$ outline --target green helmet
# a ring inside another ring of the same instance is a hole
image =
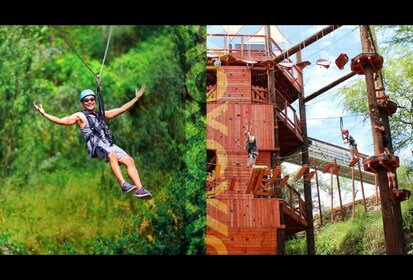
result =
[[[81,92],[79,97],[80,101],[81,102],[83,98],[87,96],[92,95],[96,97],[96,95],[93,90],[89,89],[86,89]]]

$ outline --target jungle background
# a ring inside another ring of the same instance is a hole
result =
[[[112,27],[100,25],[64,26],[38,25],[8,25],[0,27],[0,168],[0,254],[6,255],[65,254],[188,255],[205,254],[205,160],[205,59],[205,26],[191,25],[166,26],[162,25],[135,26],[117,25]],[[150,201],[123,194],[108,164],[96,159],[86,160],[87,148],[77,126],[59,126],[42,117],[33,107],[33,103],[41,104],[47,113],[59,117],[70,115],[82,109],[78,94],[85,88],[97,89],[93,72],[99,74],[110,32],[110,42],[102,73],[102,89],[106,110],[120,106],[134,97],[136,89],[146,84],[146,92],[130,110],[108,122],[116,143],[134,158],[143,184],[155,197]],[[76,53],[83,59],[92,72],[83,63]]]

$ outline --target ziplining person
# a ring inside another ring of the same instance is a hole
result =
[[[357,145],[357,143],[355,139],[352,135],[349,134],[349,130],[345,128],[343,128],[343,120],[341,116],[340,119],[340,126],[342,138],[344,144],[349,144],[349,150],[352,156],[352,159],[354,159],[358,156],[359,156]]]
[[[64,35],[63,38],[70,48],[77,56],[91,73],[95,76],[97,87],[96,93],[90,89],[86,89],[80,92],[79,99],[82,104],[84,109],[71,115],[60,118],[47,113],[40,103],[39,107],[34,101],[33,104],[36,109],[43,117],[56,124],[68,126],[77,124],[84,139],[86,140],[89,154],[87,159],[94,158],[98,158],[110,163],[111,169],[121,186],[122,193],[126,194],[135,191],[134,197],[148,199],[152,198],[151,193],[142,185],[139,174],[134,162],[134,159],[118,146],[113,143],[113,138],[108,128],[109,126],[106,121],[114,118],[130,109],[136,103],[146,90],[146,85],[142,85],[139,91],[136,89],[134,98],[128,102],[117,108],[106,111],[104,108],[103,95],[100,88],[102,83],[101,76],[112,32],[112,27],[111,25],[104,55],[99,74],[95,74],[76,51]],[[131,184],[124,179],[120,166],[121,163],[126,166],[127,173],[134,185]],[[99,111],[95,111],[97,97],[99,104]],[[55,27],[59,30],[61,28]]]
[[[121,186],[123,194],[129,193],[135,190],[134,196],[138,198],[152,198],[151,193],[142,185],[138,171],[134,163],[134,159],[130,156],[122,149],[114,143],[111,143],[112,139],[105,132],[102,126],[101,117],[98,112],[95,112],[96,102],[96,95],[94,91],[90,89],[85,89],[80,94],[79,99],[83,106],[84,110],[75,113],[71,115],[60,118],[47,113],[41,105],[33,104],[37,111],[45,118],[54,123],[61,125],[70,126],[75,124],[78,126],[83,137],[87,142],[89,153],[89,158],[99,158],[109,163],[114,174]],[[112,119],[125,112],[131,108],[136,103],[146,90],[146,86],[144,84],[138,92],[137,88],[133,99],[117,108],[105,111],[105,116],[107,120]],[[120,164],[126,165],[127,173],[134,185],[132,185],[124,179],[121,171]]]
[[[356,140],[350,135],[348,130],[347,129],[343,129],[342,132],[342,137],[345,144],[349,144],[349,150],[351,154],[353,159],[357,156],[358,153],[357,144]]]

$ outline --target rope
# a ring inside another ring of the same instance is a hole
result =
[[[69,47],[81,61],[87,68],[95,77],[97,76],[93,71],[86,63],[82,58],[76,51],[73,46],[72,46],[67,38],[61,29],[60,26],[54,25],[53,26],[60,34],[61,32],[61,36],[66,43]]]
[[[100,72],[97,74],[92,70],[78,53],[70,42],[65,35],[61,29],[60,26],[54,25],[52,26],[60,33],[62,38],[66,43],[69,47],[81,61],[85,66],[97,79],[98,86],[100,86],[101,80],[100,80],[108,49],[109,49],[109,45],[112,33],[112,24],[110,27],[108,38],[105,51],[103,60],[101,65]]]
[[[106,58],[107,53],[110,41],[112,32],[112,26],[110,26],[109,34],[108,36],[108,40],[106,45],[106,49],[104,55],[104,56],[100,70],[99,74],[101,75],[103,70],[104,63]]]
[[[105,115],[105,111],[103,98],[103,94],[100,88],[100,87],[102,83],[101,76],[103,69],[104,64],[109,46],[110,41],[112,32],[112,26],[110,26],[110,29],[107,42],[103,60],[101,66],[100,71],[98,75],[96,75],[97,90],[96,90],[98,101],[100,116],[102,120],[103,124],[103,129],[106,136],[110,144],[111,147],[113,143],[113,136],[110,130],[109,129],[109,125],[107,122]]]

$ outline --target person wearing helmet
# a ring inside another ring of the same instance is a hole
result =
[[[258,150],[257,145],[257,141],[255,136],[251,134],[251,133],[249,130],[245,130],[244,133],[244,137],[246,137],[246,149],[248,153],[247,167],[250,168],[250,169],[254,167],[255,163],[259,153]]]
[[[350,135],[348,130],[347,129],[343,129],[342,132],[342,137],[344,141],[345,144],[349,144],[350,152],[353,158],[355,158],[356,154],[358,153],[357,144],[356,140]]]
[[[96,95],[94,91],[90,89],[86,89],[81,92],[79,97],[79,101],[82,102],[82,99],[87,96],[92,96],[96,97]]]
[[[45,118],[54,123],[61,125],[70,126],[76,124],[79,128],[82,135],[87,142],[89,153],[89,157],[99,158],[109,163],[114,175],[120,184],[122,193],[125,194],[134,192],[134,197],[148,199],[152,198],[151,193],[142,185],[139,174],[132,157],[128,155],[125,151],[111,141],[107,136],[102,128],[102,124],[98,115],[99,112],[95,112],[96,102],[96,95],[94,91],[90,89],[85,89],[79,94],[79,99],[84,109],[71,115],[60,118],[47,113],[41,104],[32,103],[36,110]],[[136,103],[146,90],[146,85],[142,85],[139,91],[136,89],[134,98],[128,102],[117,108],[109,110],[105,110],[105,116],[106,120],[110,120],[127,111]],[[132,181],[133,185],[126,181],[123,176],[120,165],[125,165],[129,177]]]

